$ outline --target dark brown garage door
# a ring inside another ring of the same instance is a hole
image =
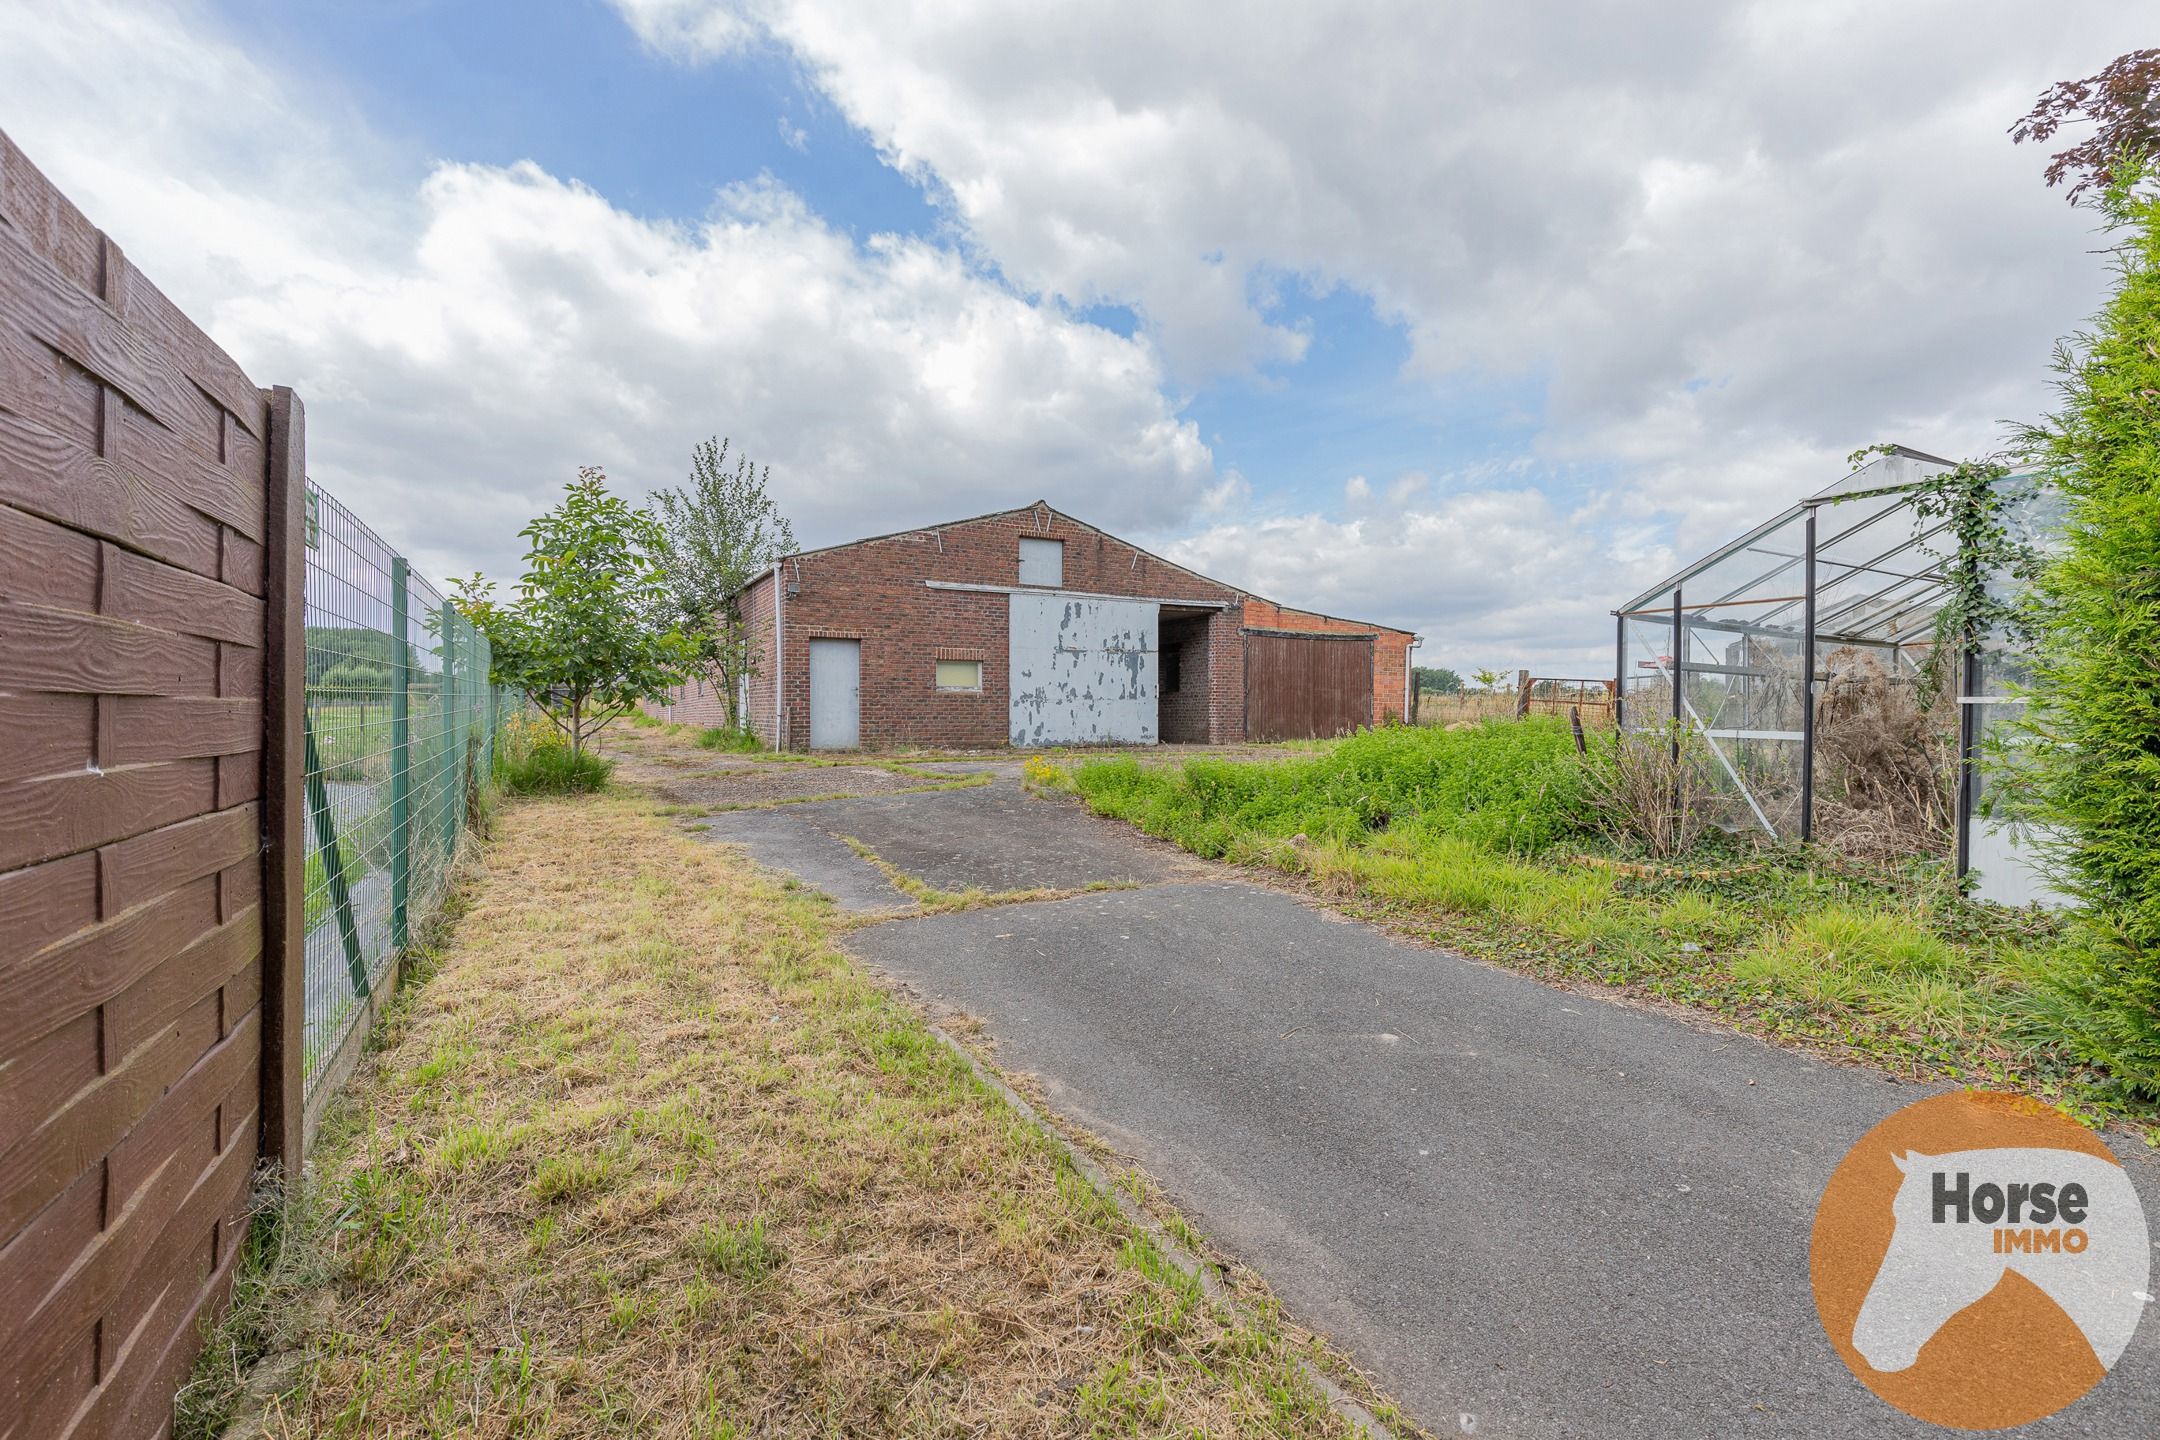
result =
[[[1338,636],[1247,631],[1245,641],[1247,737],[1254,742],[1341,735],[1371,723],[1373,694],[1373,641],[1370,635]]]

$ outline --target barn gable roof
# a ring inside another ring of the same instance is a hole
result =
[[[1274,600],[1163,557],[1113,533],[1051,505],[1045,498],[1028,504],[957,519],[915,526],[820,547],[795,551],[779,558],[778,564],[906,538],[1039,511],[1123,545],[1153,561],[1209,584],[1219,586],[1243,598],[1261,600],[1285,611],[1365,627],[1378,632],[1416,637],[1413,631],[1330,614]],[[770,574],[769,570],[742,587],[746,591]]]

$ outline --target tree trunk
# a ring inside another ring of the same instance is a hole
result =
[[[571,731],[573,758],[579,758],[582,754],[583,733],[582,714],[584,699],[583,695],[573,695],[571,703]]]

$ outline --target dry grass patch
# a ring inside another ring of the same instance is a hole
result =
[[[302,1384],[264,1421],[263,1434],[331,1436],[1322,1436],[1351,1434],[1297,1366],[1318,1347],[1270,1316],[1242,1320],[1209,1300],[1077,1173],[1066,1156],[970,1073],[965,1063],[832,947],[829,906],[759,879],[739,856],[680,836],[643,801],[612,797],[524,803],[505,812],[444,953],[340,1108],[318,1154],[316,1186],[288,1227],[300,1258],[275,1276],[266,1329],[301,1333],[309,1361]]]
[[[1130,880],[1098,880],[1074,887],[1040,887],[995,891],[972,887],[963,891],[946,891],[890,862],[856,837],[843,834],[839,837],[855,854],[879,870],[895,888],[918,903],[918,914],[937,914],[1016,904],[1039,903],[1071,898],[1081,895],[1139,888],[1139,882]],[[864,913],[839,923],[845,928],[855,928],[865,924],[883,923],[889,916]]]

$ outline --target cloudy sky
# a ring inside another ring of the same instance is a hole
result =
[[[2045,156],[2003,134],[2041,89],[2154,39],[2121,0],[1670,0],[1658,6],[1533,6],[1498,0],[1223,7],[1117,0],[1019,6],[991,0],[202,1],[0,0],[0,126],[261,382],[293,384],[310,404],[310,471],[430,573],[514,573],[517,529],[581,463],[600,463],[631,493],[679,482],[693,441],[720,433],[765,462],[801,540],[811,545],[1048,498],[1064,509],[1281,600],[1417,628],[1424,663],[1599,672],[1614,601],[1757,516],[1838,477],[1848,451],[1881,439],[1969,455],[2046,406],[2050,346],[2097,306],[2106,275],[2085,217],[2040,183]]]

